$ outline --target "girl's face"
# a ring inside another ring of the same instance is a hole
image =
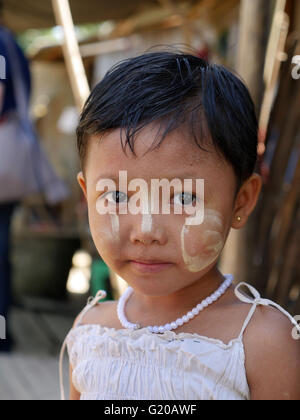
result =
[[[156,134],[155,125],[148,125],[137,135],[135,142],[136,157],[126,148],[128,157],[123,152],[120,141],[120,130],[115,130],[105,135],[101,140],[96,136],[90,138],[85,165],[85,177],[79,173],[79,180],[87,199],[91,234],[99,254],[109,267],[138,292],[151,296],[165,296],[176,292],[196,282],[215,266],[223,248],[233,220],[236,180],[232,167],[216,153],[212,146],[205,146],[211,153],[203,151],[180,129],[170,132],[158,149],[149,151]],[[151,180],[167,179],[171,182],[174,178],[182,180],[182,190],[171,189],[170,194],[159,194],[159,212],[151,212]],[[142,179],[148,187],[148,194],[142,193],[143,200],[138,203],[143,210],[138,214],[120,214],[136,195],[139,189],[130,190],[129,183],[137,179]],[[189,224],[192,206],[202,201],[203,219],[201,224]],[[170,263],[155,271],[145,270],[145,266],[132,261],[152,260]],[[114,180],[119,195],[117,196],[113,188],[104,188],[100,182],[105,179]],[[119,171],[125,171],[127,176],[127,187],[124,192],[124,185],[119,185]],[[203,180],[204,196],[197,196],[196,179]],[[162,206],[168,200],[170,205],[170,214],[163,214]],[[99,210],[104,206],[108,209],[116,209],[115,214],[104,213]],[[184,179],[193,179],[191,187],[184,188]]]

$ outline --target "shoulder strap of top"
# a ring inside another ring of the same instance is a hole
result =
[[[99,290],[96,295],[95,297],[90,297],[87,304],[84,308],[80,313],[72,329],[73,329],[80,325],[85,314],[102,299],[106,297],[107,293],[103,290]],[[65,396],[63,382],[63,374],[62,370],[64,353],[66,348],[67,339],[68,335],[67,335],[64,341],[60,352],[59,363],[59,372],[60,384],[61,400],[65,400]]]
[[[274,302],[268,299],[261,298],[259,292],[252,286],[244,282],[240,282],[236,287],[234,291],[236,296],[242,301],[246,303],[251,303],[253,304],[245,320],[241,331],[239,337],[240,338],[243,334],[247,326],[253,315],[255,310],[258,305],[262,305],[266,306],[270,305],[275,307],[288,317],[293,325],[295,326],[297,332],[300,333],[300,326],[297,322],[295,318],[294,318],[285,310],[281,306]],[[253,296],[253,297],[248,296],[240,292],[241,285],[247,287]]]

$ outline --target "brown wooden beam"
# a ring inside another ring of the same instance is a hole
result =
[[[80,53],[69,3],[69,0],[52,0],[56,20],[58,25],[62,26],[64,33],[64,41],[63,50],[66,64],[77,108],[80,113],[81,111],[88,96],[89,96],[90,90],[82,59]]]

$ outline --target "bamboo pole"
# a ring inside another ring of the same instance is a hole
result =
[[[275,95],[281,64],[284,60],[286,55],[284,51],[287,39],[289,27],[289,17],[285,12],[284,14],[285,0],[278,0],[272,26],[272,28],[267,51],[264,76],[266,87],[264,94],[260,115],[259,125],[261,138],[260,139],[259,155],[263,155],[265,151],[265,142],[269,120]]]
[[[267,46],[268,34],[269,3],[264,0],[242,0],[240,7],[240,22],[239,39],[237,63],[237,70],[246,82],[251,93],[258,113],[259,114],[263,94],[263,76],[266,50]]]
[[[79,114],[80,114],[90,93],[90,89],[86,74],[77,39],[70,7],[69,0],[52,0],[53,8],[57,24],[63,28],[64,35],[63,52],[66,65],[74,97],[76,107]],[[89,250],[91,247],[91,238],[86,236],[86,232],[79,225],[79,235],[81,243],[81,248]]]
[[[290,141],[293,141],[292,134],[286,131],[291,129],[290,124],[294,126],[296,122],[290,119],[290,113],[285,112],[287,109],[293,112],[298,109],[297,102],[292,107],[292,102],[297,100],[298,83],[294,82],[291,76],[291,59],[297,46],[297,40],[293,36],[288,39],[287,45],[287,61],[281,66],[278,91],[273,106],[272,112],[269,119],[266,141],[266,145],[271,141],[272,137],[276,131],[279,133],[282,144],[277,143],[275,151],[272,158],[272,162],[267,180],[265,182],[262,191],[262,199],[257,209],[258,213],[257,225],[256,229],[257,233],[257,245],[255,251],[255,259],[259,262],[253,271],[252,269],[253,277],[257,279],[254,284],[259,281],[262,289],[266,287],[268,269],[265,254],[268,243],[271,225],[277,201],[281,191],[282,173],[286,168],[288,156],[286,150],[291,148]],[[263,266],[261,266],[263,260]]]
[[[292,272],[296,264],[296,259],[294,260],[294,264],[288,264],[286,260],[290,254],[287,251],[291,245],[290,253],[292,258],[297,252],[298,244],[291,241],[291,237],[295,233],[294,222],[297,216],[297,204],[299,203],[300,193],[300,158],[299,156],[295,173],[288,192],[279,211],[277,216],[279,228],[276,237],[273,241],[273,246],[271,247],[270,258],[271,273],[270,274],[267,286],[267,295],[274,297],[274,292],[276,293],[275,297],[277,302],[281,305],[285,305],[288,296],[291,283]],[[285,253],[286,258],[282,258]]]
[[[269,4],[262,0],[242,0],[240,4],[240,11],[239,34],[238,53],[236,69],[245,81],[252,95],[258,113],[260,109],[263,89],[263,73],[265,61],[265,55],[267,43],[267,36],[268,28],[266,24],[269,16]],[[251,283],[251,276],[254,262],[253,257],[256,241],[256,220],[257,208],[255,208],[244,228],[230,230],[226,244],[222,252],[219,265],[222,272],[228,273],[232,273],[237,280]]]
[[[72,16],[70,8],[69,0],[52,0],[53,8],[57,24],[63,27],[64,39],[63,49],[65,60],[71,83],[76,105],[79,112],[82,110],[86,100],[89,95],[90,90],[86,74],[80,52],[76,35]]]

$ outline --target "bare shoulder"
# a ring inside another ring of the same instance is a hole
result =
[[[247,376],[251,394],[251,399],[256,400],[296,400],[300,399],[300,340],[295,339],[292,334],[294,326],[287,316],[274,307],[258,305],[251,320],[244,333],[245,361]]]
[[[103,326],[118,328],[118,323],[116,319],[116,315],[117,301],[99,301],[96,305],[91,308],[82,316],[82,310],[76,318],[73,324],[74,328],[80,320],[81,325],[99,324],[99,325]],[[70,363],[69,384],[70,382],[70,400],[80,400],[80,393],[75,387],[73,383],[73,369]]]
[[[120,328],[117,315],[117,301],[113,300],[103,301],[103,302],[99,301],[99,303],[94,306],[85,313],[81,320],[81,325],[97,324],[108,327],[112,328]],[[81,313],[79,313],[74,322],[74,326],[79,322],[81,317]]]

